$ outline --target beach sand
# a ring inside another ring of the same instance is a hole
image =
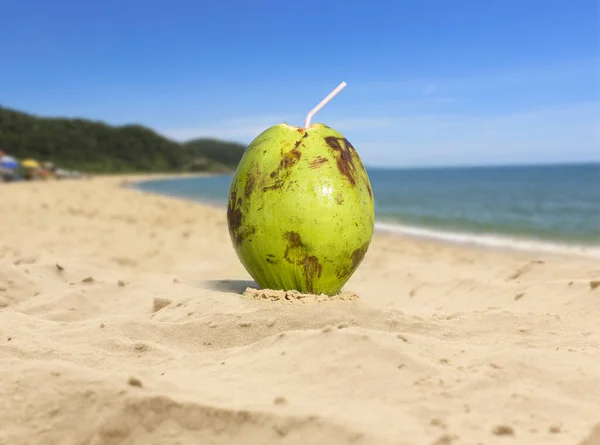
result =
[[[346,286],[345,299],[262,298],[260,293],[244,291],[256,286],[240,264],[230,243],[224,210],[121,188],[123,177],[99,177],[88,180],[6,184],[0,187],[0,444],[162,444],[600,444],[600,296],[600,260],[523,252],[504,252],[377,234],[361,266]]]

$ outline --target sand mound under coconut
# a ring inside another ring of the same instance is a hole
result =
[[[336,301],[355,301],[360,297],[356,294],[349,291],[343,291],[338,294],[333,296],[329,296],[325,294],[318,294],[303,293],[292,290],[288,291],[267,289],[257,289],[248,287],[243,294],[246,297],[259,300],[278,301],[303,304],[310,303],[324,303]]]

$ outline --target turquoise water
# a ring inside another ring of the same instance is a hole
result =
[[[374,194],[377,224],[379,230],[450,240],[492,245],[508,245],[552,249],[574,249],[600,252],[600,163],[580,165],[411,169],[368,169]],[[225,207],[231,175],[201,178],[181,178],[143,182],[135,186],[145,191],[212,203]]]

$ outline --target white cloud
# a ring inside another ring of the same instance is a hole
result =
[[[357,149],[366,164],[392,166],[413,165],[491,164],[521,162],[556,162],[600,159],[600,102],[589,102],[554,108],[546,108],[492,115],[479,114],[475,112],[468,114],[410,114],[388,113],[377,115],[349,115],[324,122],[346,135]],[[162,133],[179,140],[184,140],[199,137],[212,137],[249,143],[265,129],[285,120],[280,117],[265,116],[238,117],[222,121],[210,122],[196,128],[170,129]],[[298,115],[287,121],[292,124],[301,125],[305,116]]]
[[[431,83],[427,85],[426,85],[423,91],[423,94],[428,95],[432,94],[435,90],[436,90],[437,86],[435,83]]]
[[[374,80],[354,83],[352,86],[362,94],[367,95],[373,95],[379,93],[387,95],[397,93],[404,95],[412,92],[416,93],[420,92],[426,95],[443,90],[461,91],[468,93],[483,89],[503,89],[519,85],[526,85],[547,82],[555,82],[562,83],[579,82],[583,79],[592,80],[597,78],[598,70],[598,63],[597,58],[576,60],[558,65],[544,66],[538,66],[534,68],[525,68],[519,67],[502,70],[496,69],[492,71],[473,73],[469,75],[455,76],[436,76],[413,78],[406,78],[395,80]]]
[[[183,141],[203,137],[208,137],[242,142],[248,143],[265,130],[271,126],[276,124],[282,122],[281,117],[269,116],[254,116],[250,117],[237,117],[214,122],[208,122],[201,124],[197,127],[177,128],[162,130],[161,133],[168,137],[179,141]]]
[[[427,115],[387,118],[391,123],[389,132],[378,131],[374,134],[350,130],[347,136],[353,143],[367,164],[375,165],[431,165],[454,164],[488,164],[522,162],[554,162],[600,160],[600,103],[594,102],[565,107],[544,109],[494,116],[460,115]]]
[[[210,122],[197,127],[187,128],[177,128],[164,130],[160,132],[168,137],[179,141],[183,141],[201,137],[211,137],[228,140],[233,140],[248,143],[251,141],[263,131],[272,126],[285,121],[280,118],[272,116],[255,116],[253,117],[240,117],[214,122]],[[350,129],[359,130],[369,130],[391,126],[392,122],[388,119],[363,117],[357,118],[350,117],[335,119],[326,123],[339,131],[345,131]],[[304,116],[296,116],[286,122],[292,125],[302,125],[304,122]],[[312,123],[319,122],[319,118],[314,118]]]

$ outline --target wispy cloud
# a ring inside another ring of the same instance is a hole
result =
[[[562,64],[558,66],[539,66],[535,68],[516,68],[451,76],[446,75],[411,78],[373,80],[357,82],[352,85],[354,97],[368,104],[384,104],[388,106],[411,107],[411,111],[422,112],[428,108],[433,111],[437,105],[455,103],[470,107],[472,112],[477,110],[496,111],[503,111],[539,105],[562,104],[599,97],[597,60],[586,59]]]
[[[572,61],[558,65],[538,66],[534,68],[517,68],[497,69],[487,72],[483,71],[466,75],[448,76],[424,76],[413,78],[371,80],[355,83],[354,87],[367,94],[375,93],[414,92],[420,92],[428,94],[445,89],[455,89],[470,88],[479,89],[483,87],[504,87],[519,84],[527,84],[533,82],[564,81],[578,80],[582,78],[597,79],[598,69],[598,62],[597,58]]]
[[[269,116],[250,116],[248,117],[240,117],[208,123],[194,127],[165,129],[160,132],[168,137],[180,141],[190,140],[194,138],[207,137],[238,141],[246,143],[250,142],[264,130],[278,123],[284,122],[281,117]],[[326,123],[339,131],[346,131],[351,129],[361,131],[373,130],[392,126],[392,121],[386,118],[358,117],[337,118]],[[287,122],[293,125],[301,125],[304,121],[304,116],[297,115]],[[315,118],[314,122],[319,120]]]
[[[562,107],[540,109],[523,112],[492,116],[462,115],[430,115],[386,117],[390,124],[390,131],[379,131],[371,134],[351,130],[347,135],[361,153],[366,163],[373,165],[417,165],[510,163],[515,162],[554,162],[600,160],[600,102],[591,102]]]
[[[435,83],[431,83],[427,85],[426,85],[423,91],[423,94],[428,95],[432,94],[435,90],[436,90],[437,86]]]
[[[393,80],[361,82],[357,81],[351,84],[352,94],[343,95],[334,111],[321,116],[327,124],[340,131],[353,142],[368,165],[486,164],[519,162],[600,160],[600,105],[597,87],[597,66],[584,61],[557,67],[489,73],[485,75],[456,78]],[[256,115],[202,123],[195,127],[165,129],[163,133],[180,140],[198,137],[215,137],[248,143],[265,129],[283,120],[301,126],[305,115],[295,114],[291,116]]]
[[[273,125],[282,121],[280,117],[270,116],[259,116],[237,117],[219,121],[201,123],[196,127],[172,128],[164,129],[160,132],[170,138],[181,141],[204,137],[217,138],[227,140],[238,141],[248,143],[263,131]]]
[[[549,107],[524,111],[492,115],[466,114],[414,114],[410,115],[388,114],[376,116],[349,116],[325,122],[341,132],[352,141],[368,165],[405,165],[482,164],[513,162],[600,160],[600,102],[589,102],[559,107]],[[195,128],[171,129],[162,133],[179,140],[184,140],[199,137],[212,137],[249,143],[264,130],[282,120],[274,116],[235,117]],[[302,123],[303,116],[297,115],[292,123]]]

